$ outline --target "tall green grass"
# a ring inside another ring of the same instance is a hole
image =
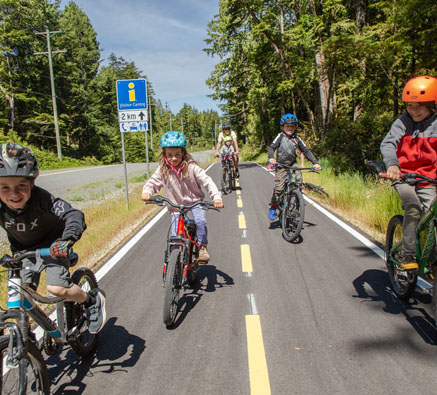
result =
[[[393,215],[402,213],[401,201],[395,190],[391,187],[389,182],[370,176],[364,177],[357,173],[349,173],[335,174],[328,160],[321,160],[321,165],[323,170],[317,173],[304,173],[304,180],[323,187],[330,196],[320,200],[325,201],[334,211],[338,211],[348,220],[355,223],[361,224],[375,232],[371,235],[383,242],[387,225],[390,219]],[[311,194],[316,197],[318,194]]]

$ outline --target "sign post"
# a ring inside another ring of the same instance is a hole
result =
[[[128,186],[126,163],[125,156],[124,133],[131,132],[144,131],[145,135],[146,160],[147,164],[147,177],[150,178],[149,165],[147,133],[148,128],[147,95],[147,85],[145,79],[137,79],[133,80],[116,80],[117,104],[119,124],[122,140],[122,150],[124,169],[125,180],[126,200],[127,209],[129,209]]]

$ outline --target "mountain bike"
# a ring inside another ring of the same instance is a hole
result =
[[[186,284],[189,286],[193,285],[196,279],[199,266],[199,250],[200,246],[197,240],[197,228],[194,220],[187,217],[187,213],[194,207],[199,206],[206,210],[211,209],[218,211],[211,202],[201,201],[189,206],[175,204],[168,199],[158,195],[150,196],[150,203],[162,206],[165,202],[179,211],[177,226],[177,231],[175,236],[171,236],[171,228],[169,231],[163,269],[163,277],[165,292],[163,310],[163,321],[166,326],[171,326],[175,321],[178,310],[180,295]]]
[[[44,330],[42,346],[47,355],[55,355],[61,351],[63,344],[69,344],[77,354],[84,357],[90,355],[95,349],[97,342],[97,334],[90,334],[84,304],[67,301],[59,297],[46,297],[22,283],[20,270],[24,268],[34,271],[38,271],[44,268],[44,258],[50,255],[49,248],[25,252],[12,257],[5,254],[0,260],[0,265],[8,269],[0,273],[8,272],[8,297],[7,310],[0,314],[0,355],[2,360],[0,364],[1,376],[1,394],[25,394],[29,393],[50,394],[50,382],[46,364],[41,354],[36,337],[32,331],[30,318]],[[78,285],[86,292],[97,287],[97,281],[92,271],[87,268],[77,268],[71,278],[74,283]],[[35,302],[46,304],[56,304],[56,322],[52,320]],[[68,259],[69,266],[73,267],[78,261],[78,255],[72,252]],[[36,263],[26,260],[26,268],[23,261],[25,258],[36,259]]]
[[[403,236],[402,231],[403,215],[394,215],[389,222],[386,235],[386,264],[392,288],[395,294],[401,299],[408,300],[416,288],[417,280],[418,276],[420,275],[429,280],[432,284],[432,309],[435,321],[437,326],[437,257],[436,253],[437,209],[437,197],[431,204],[429,210],[421,216],[416,229],[416,257],[419,267],[417,270],[411,270],[405,271],[401,269],[400,257],[401,253]],[[404,173],[400,178],[410,185],[416,186],[424,181],[430,184],[437,185],[437,179],[433,179],[416,173]],[[387,178],[385,173],[380,173],[380,178]],[[423,243],[422,247],[421,239]]]
[[[305,205],[303,195],[301,190],[302,184],[296,181],[296,171],[300,171],[304,170],[315,171],[314,168],[302,168],[277,164],[276,168],[283,168],[288,170],[283,191],[279,200],[277,207],[279,211],[279,215],[278,215],[282,228],[282,232],[284,239],[291,243],[293,241],[299,236],[303,226],[305,211]]]
[[[222,155],[221,158],[222,171],[221,188],[226,195],[236,188],[236,177],[235,173],[234,160],[232,155],[227,155],[229,156]]]

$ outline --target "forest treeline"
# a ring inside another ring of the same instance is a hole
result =
[[[305,140],[318,155],[326,156],[337,170],[362,169],[366,159],[376,159],[379,154],[379,144],[393,121],[403,109],[401,98],[403,85],[411,77],[423,74],[437,76],[437,2],[433,0],[277,0],[221,0],[219,13],[208,25],[207,53],[221,57],[207,83],[215,92],[215,97],[226,102],[223,110],[232,115],[233,126],[246,142],[261,149],[270,143],[278,131],[279,119],[284,112],[294,112],[302,122],[301,132]]]
[[[116,98],[116,80],[145,78],[148,82],[153,124],[154,148],[159,146],[159,136],[170,128],[170,121],[173,129],[183,129],[191,146],[212,148],[214,141],[214,127],[219,127],[220,120],[217,111],[199,111],[187,104],[176,114],[172,114],[168,105],[157,98],[153,90],[153,81],[131,61],[127,61],[113,53],[103,62],[96,32],[86,14],[72,1],[61,10],[59,0],[0,0],[0,142],[17,141],[25,143],[44,151],[57,152],[49,72],[48,56],[34,53],[47,51],[47,36],[36,33],[47,31],[61,31],[50,35],[52,51],[66,50],[62,53],[53,54],[53,63],[62,155],[74,158],[93,158],[102,163],[120,162],[122,158],[121,139],[118,121]],[[145,133],[126,133],[126,157],[128,161],[145,161]]]

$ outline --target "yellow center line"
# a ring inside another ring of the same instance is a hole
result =
[[[259,315],[246,315],[246,329],[248,349],[248,360],[250,384],[250,395],[270,395],[271,393],[269,378],[263,340],[260,319]]]
[[[239,214],[238,218],[239,224],[239,228],[242,229],[246,229],[246,223],[244,214]]]
[[[243,204],[242,199],[237,199],[237,207],[242,208],[243,206]]]
[[[239,181],[236,181],[236,187],[239,187],[240,185]]]
[[[239,195],[241,194],[241,190],[237,189],[239,190],[236,190],[236,194]]]
[[[250,248],[248,244],[242,244],[241,247],[241,251],[242,271],[245,272],[252,272],[253,270],[251,257]]]

